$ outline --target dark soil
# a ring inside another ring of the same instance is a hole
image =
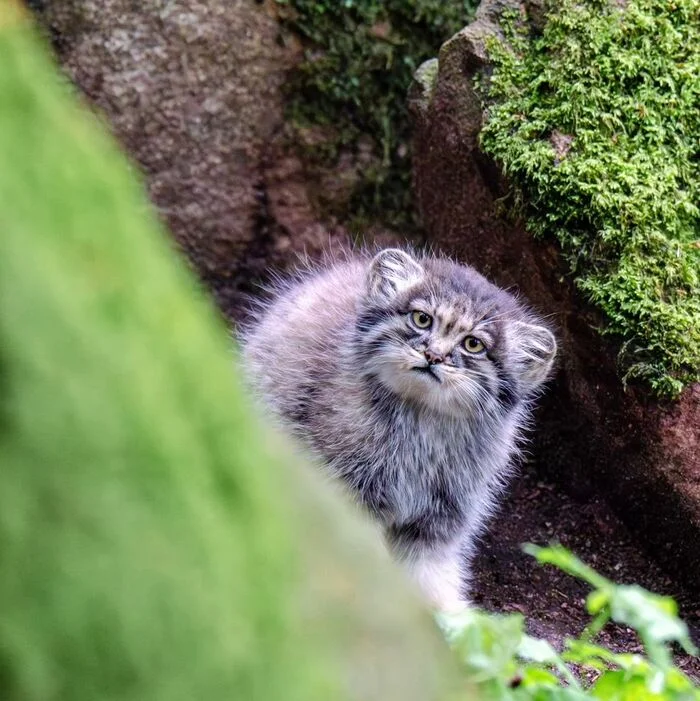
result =
[[[558,647],[566,636],[574,636],[581,632],[590,619],[585,610],[585,600],[589,587],[552,567],[539,565],[534,559],[521,551],[521,544],[531,542],[542,546],[556,540],[605,576],[619,583],[636,583],[656,593],[673,596],[679,602],[681,615],[688,625],[695,643],[700,642],[700,596],[685,589],[665,573],[646,553],[601,497],[595,497],[576,502],[552,483],[539,477],[535,465],[526,464],[483,543],[477,560],[473,599],[480,607],[497,612],[518,612],[526,616],[529,633],[546,639]],[[598,639],[604,645],[616,651],[642,652],[640,641],[631,629],[611,624],[602,631]],[[676,663],[692,677],[700,681],[700,659],[680,652]]]

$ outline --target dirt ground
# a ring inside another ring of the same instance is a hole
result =
[[[685,589],[672,579],[651,559],[602,499],[597,497],[577,503],[553,484],[538,477],[535,464],[526,464],[512,486],[510,494],[482,544],[477,560],[473,599],[480,607],[497,612],[520,612],[526,617],[529,632],[558,646],[566,636],[579,634],[589,620],[583,601],[589,589],[586,585],[551,567],[542,566],[521,551],[520,545],[527,542],[544,545],[557,540],[602,574],[619,583],[636,583],[656,593],[673,596],[679,602],[681,615],[687,623],[695,642],[700,644],[700,595]],[[642,648],[634,632],[624,627],[609,624],[601,633],[598,640],[615,651],[640,652]],[[677,664],[687,673],[700,682],[700,659],[678,652]]]

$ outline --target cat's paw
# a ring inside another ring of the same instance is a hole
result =
[[[450,644],[457,640],[472,620],[473,612],[468,603],[464,602],[464,606],[461,611],[446,612],[444,611],[435,612],[434,617],[438,625],[446,639]]]
[[[453,616],[458,615],[468,609],[470,605],[469,601],[460,597],[452,597],[452,596],[435,602],[435,612],[438,614],[442,614],[448,616]]]

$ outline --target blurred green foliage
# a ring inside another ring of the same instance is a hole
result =
[[[355,226],[378,220],[397,227],[415,226],[411,197],[409,123],[407,93],[414,71],[425,60],[436,55],[443,42],[469,22],[478,1],[472,0],[277,0],[285,9],[285,24],[301,37],[305,47],[305,60],[295,72],[289,85],[290,114],[298,124],[328,125],[333,128],[334,136],[323,144],[311,147],[311,155],[327,163],[335,162],[340,148],[357,149],[358,138],[364,137],[371,140],[375,157],[360,179],[344,217],[354,220]]]
[[[518,17],[505,18],[506,44],[494,40],[489,46],[494,68],[487,90],[487,120],[481,136],[484,149],[498,160],[522,192],[533,231],[557,238],[578,288],[605,314],[605,332],[620,339],[620,367],[625,381],[640,377],[659,395],[675,396],[688,384],[700,381],[700,49],[700,4],[695,0],[629,0],[620,3],[603,0],[563,0],[552,4],[543,33],[531,36]]]
[[[453,648],[484,699],[496,701],[583,701],[594,699],[601,701],[700,701],[700,689],[672,661],[668,645],[677,644],[690,653],[696,654],[686,626],[678,617],[677,606],[671,598],[658,596],[633,585],[618,585],[603,577],[560,546],[544,548],[529,546],[525,549],[542,563],[553,565],[589,584],[593,588],[585,603],[593,621],[578,637],[565,639],[562,652],[558,652],[546,641],[531,637],[524,632],[524,621],[521,615],[494,615],[471,609],[461,614],[440,617],[440,622]],[[637,631],[645,649],[645,655],[614,652],[595,643],[595,637],[610,620]]]
[[[288,445],[261,427],[234,371],[236,355],[224,325],[157,222],[135,174],[102,127],[77,100],[23,20],[19,4],[0,0],[0,698],[4,701],[290,701],[440,698],[456,667],[430,619],[391,566],[376,536],[310,473],[300,468]]]
[[[162,236],[133,173],[93,119],[79,111],[28,31],[0,27],[0,207],[3,228],[0,237],[0,694],[3,701],[142,699],[156,700],[228,699],[233,688],[245,699],[290,698],[289,678],[301,687],[309,669],[289,641],[290,599],[275,595],[279,583],[293,580],[294,562],[288,530],[276,515],[282,507],[257,427],[234,381],[225,334]],[[284,669],[284,680],[266,672],[271,658]]]

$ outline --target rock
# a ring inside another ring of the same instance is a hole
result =
[[[470,263],[502,285],[517,289],[558,325],[561,348],[560,370],[540,409],[535,446],[540,468],[573,494],[602,493],[630,527],[661,561],[698,590],[697,564],[700,559],[700,386],[689,387],[676,403],[655,400],[634,388],[625,391],[616,371],[617,348],[594,330],[602,320],[576,293],[553,242],[535,240],[527,231],[525,223],[508,218],[501,203],[510,190],[496,164],[478,148],[483,109],[472,80],[479,74],[487,79],[489,70],[484,49],[487,36],[500,36],[497,19],[504,8],[519,11],[538,31],[542,25],[541,3],[532,1],[524,6],[514,0],[484,1],[474,22],[445,43],[440,51],[437,77],[428,90],[423,79],[413,84],[408,100],[415,120],[413,169],[416,197],[430,242]],[[567,135],[560,134],[559,147],[567,150]]]
[[[96,108],[105,116],[116,136],[144,172],[151,200],[202,278],[215,293],[220,306],[232,317],[239,316],[241,303],[268,266],[284,264],[302,252],[314,252],[346,237],[341,227],[319,225],[304,165],[290,147],[283,119],[282,89],[288,72],[302,56],[295,39],[280,33],[273,2],[256,4],[242,0],[176,0],[166,3],[134,3],[129,0],[45,0],[33,6],[48,26],[62,66]]]

